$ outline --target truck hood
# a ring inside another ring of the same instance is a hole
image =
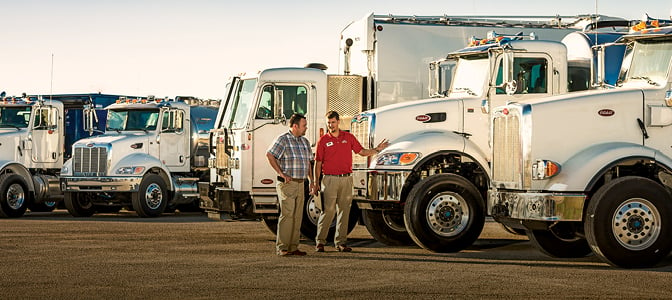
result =
[[[391,143],[395,143],[398,138],[405,136],[411,133],[416,132],[421,128],[425,130],[450,131],[461,131],[463,124],[462,108],[465,98],[436,98],[430,99],[414,101],[391,105],[368,111],[362,114],[374,116],[372,132],[374,140],[374,146],[384,139],[388,139]],[[360,141],[366,148],[365,141]],[[468,101],[473,101],[470,97]]]
[[[14,128],[4,128],[0,130],[0,160],[15,160],[18,153],[17,148],[22,140],[26,138],[27,132],[25,129],[17,130]]]
[[[80,140],[73,145],[73,147],[83,147],[88,145],[97,146],[108,146],[114,145],[113,149],[126,149],[136,151],[129,147],[133,144],[140,143],[144,144],[142,148],[145,153],[148,148],[147,142],[149,136],[144,133],[123,133],[121,134],[105,134]]]

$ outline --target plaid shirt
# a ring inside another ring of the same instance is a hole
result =
[[[278,161],[282,172],[293,178],[302,179],[307,179],[309,175],[310,162],[312,154],[311,148],[308,140],[304,136],[296,137],[290,132],[287,132],[277,137],[274,142],[270,147],[267,152],[274,156]]]

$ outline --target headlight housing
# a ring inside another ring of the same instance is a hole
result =
[[[135,175],[142,174],[145,168],[140,166],[128,166],[126,167],[121,167],[117,169],[115,173],[121,175]]]
[[[396,166],[400,166],[409,165],[415,163],[420,156],[420,154],[416,152],[400,152],[398,153],[388,153],[382,154],[377,157],[376,164],[379,165]]]

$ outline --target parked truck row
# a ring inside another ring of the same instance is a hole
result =
[[[305,114],[310,123],[306,135],[313,145],[326,129],[322,119],[327,110],[338,110],[346,126],[368,148],[387,138],[391,145],[373,158],[354,157],[355,208],[351,215],[351,228],[360,218],[375,239],[389,245],[415,244],[435,252],[461,251],[478,239],[488,214],[509,228],[526,233],[535,246],[551,257],[580,257],[593,252],[612,265],[624,267],[654,266],[672,250],[672,228],[666,225],[672,217],[672,145],[666,135],[672,121],[672,29],[659,19],[639,23],[597,15],[569,18],[499,19],[483,17],[368,16],[347,26],[341,34],[339,74],[327,75],[324,64],[311,64],[303,68],[276,68],[233,76],[224,101],[211,103],[191,97],[161,98],[92,94],[33,96],[0,99],[0,115],[0,164],[0,217],[20,217],[26,210],[49,211],[61,200],[72,216],[81,217],[128,208],[147,218],[182,207],[203,208],[211,218],[236,220],[261,219],[274,232],[278,215],[275,175],[264,156],[271,139],[287,129],[287,120],[293,113]],[[307,192],[301,234],[314,238],[318,211]],[[469,47],[462,47],[470,36]]]
[[[240,219],[261,218],[270,229],[274,230],[278,214],[277,198],[275,186],[276,175],[266,160],[265,153],[270,142],[275,136],[287,130],[286,121],[293,113],[305,114],[309,123],[306,135],[313,145],[326,130],[323,118],[328,110],[337,110],[344,121],[343,129],[349,130],[350,119],[363,110],[426,98],[429,94],[430,79],[427,75],[428,64],[445,56],[446,52],[463,48],[470,36],[484,34],[495,29],[502,34],[536,35],[546,40],[559,41],[569,33],[579,31],[600,16],[525,18],[497,19],[485,17],[378,16],[371,15],[349,25],[341,33],[339,75],[326,75],[323,65],[315,64],[306,68],[277,68],[243,74],[233,77],[225,106],[220,109],[211,140],[212,152],[210,182],[200,182],[201,207],[214,219]],[[317,219],[320,212],[315,206],[313,199],[306,194],[302,231],[303,235],[311,238],[315,236]],[[355,225],[360,212],[356,208],[351,211],[351,225]],[[450,70],[440,79],[443,85],[450,84]],[[371,142],[367,137],[360,137],[360,141]],[[606,20],[617,21],[613,18],[602,17]],[[487,120],[483,126],[487,131]]]

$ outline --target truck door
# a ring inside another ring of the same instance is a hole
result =
[[[269,179],[276,180],[277,175],[267,162],[266,157],[266,152],[271,144],[277,136],[289,130],[289,120],[293,113],[299,113],[305,115],[308,113],[308,87],[303,85],[267,85],[262,88],[257,104],[252,124],[253,146],[252,144],[254,158],[253,167],[253,187],[269,187],[269,185],[260,183],[264,179]],[[306,137],[312,136],[310,131],[316,129],[309,126]],[[281,94],[282,102],[278,98]]]
[[[57,162],[60,158],[62,129],[58,122],[62,118],[57,107],[46,105],[35,108],[31,121],[31,130],[32,156],[32,161],[36,163],[52,163]]]
[[[189,133],[188,122],[185,121],[186,114],[184,110],[171,108],[162,109],[161,124],[162,124],[159,135],[159,154],[162,162],[173,171],[182,171],[174,169],[186,166],[186,162],[189,158],[190,150],[188,146],[189,140]]]

